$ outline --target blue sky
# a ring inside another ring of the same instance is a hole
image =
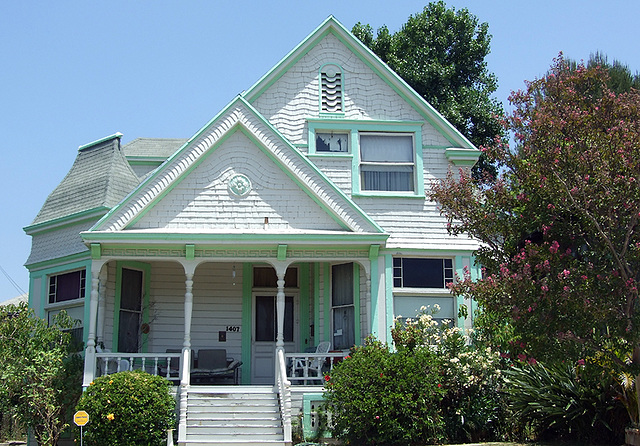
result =
[[[120,131],[125,143],[139,137],[189,138],[233,98],[254,83],[331,14],[350,29],[356,22],[368,23],[375,29],[386,24],[392,32],[398,30],[410,15],[422,10],[427,1],[346,0],[342,2],[282,1],[217,1],[163,0],[55,1],[5,0],[0,3],[0,121],[1,141],[0,210],[0,301],[20,294],[3,271],[22,289],[28,291],[28,273],[23,265],[30,251],[30,238],[21,229],[31,223],[48,195],[71,167],[79,146]],[[637,35],[640,1],[553,0],[524,1],[514,0],[449,0],[445,3],[458,9],[467,8],[483,22],[488,22],[492,36],[492,53],[487,59],[489,70],[497,75],[500,87],[495,97],[504,103],[511,90],[523,88],[524,82],[543,75],[560,51],[573,60],[587,59],[590,53],[600,51],[629,65],[633,72],[640,70],[640,47]]]

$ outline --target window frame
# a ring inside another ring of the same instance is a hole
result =
[[[425,198],[423,159],[422,128],[424,122],[416,121],[355,120],[351,119],[323,118],[308,118],[308,156],[312,158],[319,157],[337,159],[343,159],[351,164],[351,195],[355,197],[361,196],[366,197],[380,197]],[[413,138],[413,162],[414,168],[413,175],[414,191],[392,191],[362,190],[360,170],[361,163],[360,144],[360,132],[386,134],[411,134]],[[316,133],[349,133],[349,152],[336,152],[316,151]]]
[[[435,290],[448,292],[447,284],[455,282],[455,259],[451,257],[423,257],[400,255],[402,256],[394,256],[392,260],[392,275],[393,287],[394,289],[429,290]],[[417,260],[438,261],[442,261],[442,277],[443,287],[416,286],[406,286],[404,283],[405,278],[403,272],[404,267],[403,262],[404,259]],[[400,266],[396,265],[396,260],[400,261]],[[396,285],[396,280],[400,280],[400,285]],[[450,262],[450,266],[446,266],[446,262]],[[400,270],[400,275],[395,274]]]
[[[359,168],[360,190],[369,193],[413,193],[416,189],[416,183],[417,177],[415,169],[416,169],[416,146],[414,133],[408,132],[380,132],[358,131],[358,144],[360,159]],[[367,161],[363,160],[363,149],[362,136],[379,136],[391,138],[396,137],[402,138],[407,137],[411,138],[411,144],[412,148],[411,155],[411,161]],[[411,167],[411,179],[412,189],[402,190],[368,189],[364,189],[364,173],[363,166],[380,167],[386,167],[390,170],[383,170],[387,172],[393,171],[393,167]]]
[[[46,276],[46,284],[47,288],[46,301],[46,306],[49,307],[60,305],[72,305],[78,302],[83,301],[86,296],[87,290],[87,268],[76,268],[70,270],[53,273]],[[78,297],[62,300],[57,300],[57,298],[52,302],[51,299],[53,294],[57,297],[58,289],[57,288],[57,277],[63,276],[77,273],[80,272],[80,280],[78,284]],[[51,292],[52,283],[50,282],[56,277],[56,289],[54,293]]]

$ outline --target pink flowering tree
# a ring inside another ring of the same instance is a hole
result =
[[[500,175],[497,181],[489,182],[472,178],[467,171],[454,172],[433,187],[432,198],[440,202],[452,234],[469,234],[484,243],[476,256],[485,269],[483,279],[473,283],[468,276],[461,278],[453,288],[454,293],[472,297],[480,303],[487,319],[499,322],[508,330],[512,344],[500,346],[523,358],[545,359],[549,357],[578,360],[587,356],[605,358],[622,365],[625,355],[635,351],[634,362],[640,365],[638,314],[638,283],[640,276],[640,92],[633,90],[617,94],[607,87],[607,69],[572,65],[559,56],[546,76],[527,84],[526,90],[513,93],[510,99],[515,109],[503,123],[514,136],[515,146],[510,148],[506,142],[498,140],[493,146],[483,149],[488,159],[499,164]]]

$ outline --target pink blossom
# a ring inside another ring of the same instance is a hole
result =
[[[550,252],[555,254],[556,253],[557,253],[559,248],[559,244],[558,242],[554,240],[552,243],[550,248],[549,249]]]

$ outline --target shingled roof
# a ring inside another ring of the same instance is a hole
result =
[[[122,146],[122,151],[126,157],[141,158],[162,158],[166,159],[179,149],[183,144],[187,142],[187,139],[150,138],[138,138]]]
[[[80,147],[73,165],[67,175],[48,197],[32,224],[36,225],[85,211],[102,207],[111,208],[118,203],[139,184],[140,180],[129,165],[120,146],[120,139],[122,135],[118,133],[89,144]]]

